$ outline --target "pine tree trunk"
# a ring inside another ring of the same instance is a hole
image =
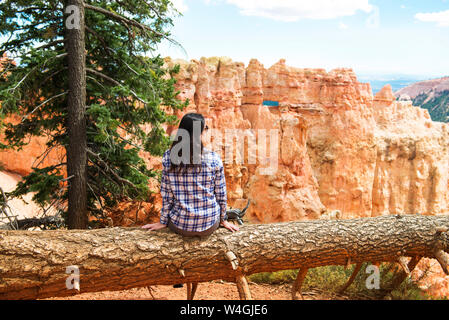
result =
[[[368,262],[395,262],[401,257],[435,257],[436,252],[449,251],[449,241],[447,231],[449,227],[449,216],[432,217],[416,215],[410,216],[392,216],[334,221],[318,221],[244,226],[236,234],[221,228],[208,238],[184,238],[166,229],[154,232],[147,231],[140,228],[117,228],[90,230],[20,231],[0,231],[0,299],[31,299],[78,294],[76,289],[67,289],[66,281],[69,276],[66,272],[68,266],[79,267],[80,292],[110,291],[155,285],[204,282],[218,279],[237,281],[239,277],[256,273],[302,268],[306,269],[329,265],[346,265],[349,258],[351,263]]]
[[[68,63],[68,78],[69,90],[67,104],[67,112],[68,116],[67,121],[68,145],[66,149],[67,159],[68,186],[68,227],[71,229],[85,229],[87,226],[87,180],[86,170],[87,160],[86,122],[85,115],[86,91],[85,40],[84,9],[83,0],[68,0],[65,5],[78,7],[79,15],[79,26],[74,26],[66,27],[66,47]]]

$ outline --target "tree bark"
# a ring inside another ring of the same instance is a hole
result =
[[[154,232],[147,231],[140,228],[117,228],[89,230],[0,231],[0,299],[31,299],[73,295],[79,293],[112,290],[119,290],[156,285],[203,282],[221,279],[231,281],[242,275],[299,268],[303,269],[331,265],[346,265],[349,258],[352,263],[371,262],[396,262],[399,257],[434,257],[437,250],[448,251],[449,242],[447,233],[436,232],[436,228],[449,227],[449,216],[415,216],[391,216],[345,220],[298,222],[244,226],[236,234],[221,228],[208,238],[186,238],[173,233],[166,229]],[[66,289],[66,279],[70,276],[65,272],[68,266],[79,267],[80,291]],[[229,252],[233,253],[236,259],[230,261]]]
[[[68,67],[68,83],[69,89],[67,101],[67,121],[68,145],[66,149],[67,159],[67,173],[71,178],[68,182],[68,215],[67,224],[70,229],[85,229],[87,226],[87,173],[86,169],[87,157],[86,121],[85,116],[86,92],[86,74],[84,4],[82,0],[66,0],[66,6],[74,6],[79,9],[72,14],[79,15],[79,25],[66,25],[66,40],[65,44],[67,53]]]
[[[292,300],[297,300],[297,295],[299,294],[302,300],[304,300],[304,298],[301,291],[302,289],[302,285],[306,277],[308,270],[307,268],[301,268],[298,272],[297,278],[293,284],[292,289]]]
[[[354,281],[358,274],[362,266],[362,263],[357,263],[351,276],[345,285],[340,289],[339,293],[343,293]],[[404,279],[405,281],[405,278]]]

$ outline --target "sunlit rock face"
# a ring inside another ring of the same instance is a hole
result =
[[[372,210],[372,191],[376,159],[376,150],[374,133],[376,124],[373,112],[373,98],[369,85],[358,83],[354,73],[348,69],[334,70],[328,73],[321,69],[300,69],[288,67],[283,59],[267,70],[256,60],[251,60],[247,68],[226,58],[202,59],[198,61],[169,61],[168,64],[181,63],[182,70],[178,77],[178,86],[182,97],[191,100],[191,109],[202,113],[212,120],[213,127],[224,130],[229,128],[272,129],[278,130],[279,155],[278,168],[275,174],[265,176],[258,173],[257,166],[248,166],[248,174],[230,174],[229,189],[242,191],[230,194],[231,202],[239,197],[254,199],[254,203],[250,210],[251,216],[261,222],[266,222],[318,218],[324,213],[323,204],[330,209],[340,209],[346,217],[354,213],[359,216],[369,216]],[[263,105],[263,101],[277,101],[280,107],[268,107]],[[231,165],[233,171],[238,170],[235,165]],[[234,181],[233,177],[239,177],[239,181]]]
[[[370,84],[359,83],[352,69],[337,69],[327,72],[322,69],[302,69],[290,67],[282,60],[267,69],[254,58],[247,66],[231,59],[214,57],[189,61],[165,59],[168,66],[180,64],[180,72],[176,75],[179,98],[190,100],[188,108],[178,114],[179,118],[187,112],[201,112],[206,118],[210,129],[206,136],[214,135],[209,147],[220,152],[225,163],[229,202],[230,206],[243,208],[248,198],[252,200],[248,215],[253,222],[268,222],[317,219],[328,210],[340,210],[343,218],[374,216],[399,213],[442,214],[448,211],[449,142],[448,125],[431,121],[427,111],[413,106],[407,101],[396,101],[390,86],[386,86],[373,97]],[[45,150],[45,138],[35,138],[20,152],[5,151],[0,153],[0,160],[5,170],[23,175],[28,174],[37,157]],[[266,134],[266,148],[268,154],[271,145],[276,145],[276,160],[260,157],[258,152],[247,146],[261,141],[264,129]],[[63,150],[52,150],[41,165],[57,164],[64,155]],[[245,142],[243,151],[239,150],[237,141],[224,138],[231,131]],[[150,167],[160,168],[160,159],[145,156]],[[264,101],[277,102],[279,106],[271,107],[264,105]],[[277,139],[270,139],[270,130],[277,132]],[[231,159],[225,151],[233,144]],[[167,132],[172,135],[176,128],[168,127]],[[266,171],[270,164],[277,170]],[[258,161],[248,161],[253,155]],[[239,155],[245,161],[236,161]]]
[[[229,205],[235,207],[243,207],[250,198],[252,202],[247,216],[254,222],[272,222],[317,219],[326,211],[319,198],[317,182],[307,152],[307,121],[300,113],[290,112],[283,106],[282,111],[262,105],[264,100],[277,100],[289,88],[284,76],[277,79],[278,75],[267,71],[258,61],[252,60],[247,68],[241,63],[234,62],[227,58],[203,58],[199,61],[166,60],[168,65],[181,64],[181,72],[176,76],[178,81],[177,86],[181,99],[189,99],[190,105],[179,117],[188,112],[199,112],[205,116],[213,138],[209,147],[221,153],[225,166]],[[259,143],[264,135],[266,139],[266,155],[276,154],[276,159],[264,159],[258,155],[259,148],[253,151],[252,147]],[[243,136],[244,150],[239,150],[237,140]],[[232,158],[226,157],[232,144]],[[231,141],[229,132],[234,132],[236,138]],[[271,130],[277,134],[275,140],[270,136]],[[282,89],[275,84],[282,81]],[[257,161],[250,161],[251,156],[255,157]],[[277,149],[272,154],[270,147]],[[244,161],[237,161],[239,156]],[[270,163],[273,170],[269,171]],[[175,128],[168,128],[170,132]]]
[[[449,144],[448,125],[431,121],[427,111],[413,106],[408,101],[396,101],[390,86],[386,86],[373,97],[370,84],[359,83],[352,69],[337,69],[327,72],[322,69],[300,69],[287,66],[283,59],[268,69],[255,59],[246,67],[227,58],[203,58],[199,61],[166,60],[168,65],[181,64],[181,71],[177,78],[181,98],[190,100],[189,112],[201,112],[208,118],[213,128],[225,129],[277,129],[279,134],[279,165],[276,173],[268,176],[257,174],[261,166],[232,164],[227,167],[230,202],[244,203],[238,198],[252,198],[255,202],[250,211],[253,218],[260,222],[296,219],[315,218],[323,213],[320,208],[324,205],[328,210],[341,210],[343,218],[375,216],[402,213],[441,214],[448,211],[448,197],[447,193],[449,165],[449,155],[447,148]],[[279,107],[268,107],[263,105],[264,101],[279,101]]]
[[[176,115],[180,117],[189,112],[201,112],[206,118],[209,129],[205,136],[205,142],[208,147],[220,153],[225,164],[229,206],[243,208],[247,199],[253,200],[247,215],[251,222],[260,223],[300,220],[326,219],[331,216],[342,218],[367,217],[391,214],[418,214],[433,215],[449,213],[449,125],[431,121],[428,111],[412,106],[410,101],[396,101],[389,85],[373,96],[370,84],[359,83],[352,69],[337,69],[327,72],[322,69],[302,69],[290,67],[282,60],[267,69],[258,60],[251,60],[247,66],[227,58],[212,57],[189,61],[165,59],[168,67],[180,63],[180,73],[176,75],[179,98],[189,100],[189,107]],[[157,192],[158,184],[153,181],[151,186],[157,193],[148,203],[123,203],[111,215],[110,225],[137,225],[156,221],[161,205],[161,199]],[[24,175],[30,172],[32,165],[45,148],[44,138],[36,138],[21,152],[1,152],[0,159],[4,170]],[[433,264],[433,260],[423,260],[413,275],[419,278],[428,267],[437,272],[420,280],[423,287],[435,296],[449,293],[449,280]],[[275,150],[276,160],[259,156],[259,145],[256,151],[249,147],[259,140],[266,133],[266,150]],[[234,133],[238,138],[246,137],[241,151],[236,141],[225,140],[226,131]],[[64,152],[56,150],[44,160],[46,165],[58,162]],[[142,154],[150,167],[161,169],[161,159]],[[172,135],[177,128],[167,127],[167,132]],[[266,101],[275,102],[276,106],[266,106]],[[276,133],[276,139],[269,136],[270,130]],[[225,153],[233,145],[233,152]]]
[[[12,172],[23,176],[27,175],[32,171],[32,167],[40,167],[52,165],[64,162],[65,152],[63,148],[53,148],[47,154],[46,149],[46,145],[47,139],[44,137],[31,137],[28,144],[22,147],[22,150],[18,151],[10,150],[2,150],[0,153],[0,163],[4,170]],[[16,123],[20,122],[21,118],[17,117],[4,119],[7,122]],[[4,139],[0,135],[0,141],[5,143]]]
[[[428,111],[412,106],[410,101],[395,101],[389,105],[375,101],[375,116],[378,124],[376,128],[376,142],[377,148],[376,171],[373,191],[373,215],[403,213],[435,215],[447,213],[449,204],[448,184],[449,172],[449,126],[443,123],[431,121]]]
[[[367,217],[391,214],[447,214],[449,204],[449,151],[449,128],[447,124],[432,122],[427,111],[413,106],[410,101],[396,101],[390,85],[386,86],[373,97],[370,84],[359,83],[351,69],[338,69],[327,72],[321,69],[298,69],[287,66],[283,60],[266,70],[258,60],[252,60],[246,68],[226,58],[212,58],[189,62],[168,60],[168,64],[180,63],[182,67],[177,79],[182,98],[189,98],[191,102],[189,110],[200,112],[209,117],[214,128],[279,129],[279,168],[273,175],[260,175],[260,166],[230,164],[226,169],[230,202],[242,208],[245,202],[238,198],[251,198],[254,203],[250,210],[250,219],[255,222],[269,222],[325,218],[335,211],[342,218]],[[426,292],[435,296],[446,296],[449,292],[449,281],[434,259],[423,259],[412,276]],[[280,107],[265,107],[263,101],[278,101]],[[322,205],[328,210],[325,214]]]

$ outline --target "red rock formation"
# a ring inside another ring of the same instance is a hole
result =
[[[276,130],[280,133],[278,150],[279,158],[277,162],[279,168],[271,175],[263,175],[264,163],[251,164],[248,160],[241,164],[232,163],[225,166],[227,181],[229,204],[233,206],[243,206],[247,197],[253,200],[248,215],[253,222],[268,222],[318,218],[325,210],[319,199],[317,191],[318,186],[313,174],[306,147],[306,121],[300,114],[286,112],[280,113],[262,105],[263,99],[268,99],[265,94],[263,85],[269,74],[258,61],[252,59],[246,71],[242,63],[236,63],[227,58],[203,58],[199,61],[167,61],[168,64],[181,64],[181,72],[177,76],[181,99],[188,99],[192,103],[184,113],[194,111],[202,113],[207,119],[209,128],[219,130],[224,137],[226,130],[239,129],[239,134],[259,134],[258,129]],[[269,98],[273,100],[281,96],[286,89],[278,88],[278,80],[272,77],[269,87],[271,94]],[[285,85],[289,75],[285,73],[282,80]],[[225,160],[224,150],[218,147],[218,151],[222,152],[222,159]]]
[[[448,214],[449,198],[447,191],[449,183],[449,155],[448,151],[449,141],[449,125],[437,122],[432,122],[427,110],[411,106],[411,102],[395,102],[389,106],[381,105],[375,105],[375,117],[378,124],[376,130],[376,142],[377,150],[376,169],[374,177],[373,204],[373,210],[372,215],[403,213],[420,214]]]
[[[169,65],[179,63],[182,69],[177,76],[181,99],[190,99],[190,106],[179,117],[188,112],[202,112],[206,117],[210,128],[244,130],[251,137],[251,130],[274,129],[279,131],[278,170],[272,175],[263,175],[260,171],[265,167],[259,163],[230,164],[226,166],[230,206],[241,206],[248,197],[254,200],[249,215],[253,221],[264,222],[318,218],[323,212],[324,206],[331,210],[341,210],[344,218],[395,213],[441,214],[448,211],[449,201],[446,190],[448,183],[448,133],[448,125],[431,122],[427,111],[413,107],[407,102],[396,102],[390,86],[386,86],[374,98],[369,84],[359,83],[351,69],[338,69],[327,72],[321,69],[300,69],[287,66],[283,59],[267,70],[256,60],[251,60],[247,68],[241,63],[234,62],[227,58],[203,58],[199,61],[166,60]],[[0,160],[9,171],[26,174],[37,156],[43,152],[44,138],[38,138],[21,153],[0,152]],[[264,100],[280,101],[280,107],[268,107],[261,105]],[[151,166],[160,168],[160,159],[147,159]],[[47,158],[47,164],[60,159],[61,152]],[[167,128],[169,134],[175,129]]]
[[[29,144],[23,147],[21,151],[18,152],[13,150],[5,150],[0,152],[0,164],[3,164],[4,168],[7,171],[18,174],[22,176],[28,175],[32,171],[31,167],[44,167],[62,162],[64,162],[65,152],[63,148],[53,148],[48,154],[44,153],[46,149],[46,144],[47,140],[46,137],[32,137]],[[5,119],[6,122],[14,122],[18,121],[18,117],[14,119]],[[4,143],[6,142],[0,137],[1,141]]]
[[[241,195],[263,199],[269,192],[261,193],[256,181],[262,181],[261,185],[269,186],[274,182],[278,187],[287,186],[288,192],[283,199],[280,191],[270,203],[281,203],[270,207],[256,205],[251,211],[258,221],[272,221],[278,219],[266,213],[268,209],[285,208],[274,212],[282,212],[280,219],[303,218],[304,215],[288,213],[296,206],[285,206],[284,200],[295,194],[294,199],[301,199],[298,189],[311,191],[306,198],[318,205],[312,211],[316,214],[319,203],[313,195],[317,179],[319,199],[327,208],[341,210],[344,217],[371,216],[382,214],[407,213],[440,214],[448,211],[448,201],[445,189],[448,183],[447,133],[448,125],[431,122],[427,111],[412,106],[407,102],[397,102],[389,86],[384,87],[374,98],[369,84],[359,83],[351,69],[337,69],[330,72],[320,69],[299,69],[286,66],[284,59],[267,70],[256,60],[251,60],[247,68],[226,58],[204,58],[199,61],[168,61],[169,64],[180,63],[183,71],[178,75],[178,85],[182,92],[181,97],[192,101],[189,111],[196,110],[211,118],[214,128],[280,129],[280,166],[277,174],[268,178],[259,176],[253,167],[249,166],[249,179],[234,181],[232,177],[245,177],[235,173],[228,179],[231,190],[240,190],[231,194],[231,203]],[[281,108],[268,108],[261,105],[264,100],[280,101]],[[290,118],[296,118],[301,128],[295,130],[282,127],[291,123]],[[283,175],[284,170],[290,174],[295,173],[294,180],[283,176],[279,182],[277,175]],[[314,206],[303,199],[300,206],[307,209]],[[303,146],[303,137],[307,135],[307,150]],[[309,175],[311,163],[314,175]],[[291,186],[295,186],[297,191],[292,191]],[[231,170],[239,170],[237,165]],[[301,173],[299,167],[305,168]]]
[[[449,124],[432,122],[427,111],[413,106],[408,102],[396,101],[389,85],[373,97],[370,85],[359,83],[352,69],[338,69],[327,72],[322,69],[300,69],[287,66],[283,59],[268,69],[255,59],[246,67],[227,58],[205,58],[188,62],[166,59],[167,65],[180,64],[181,70],[177,77],[177,86],[181,99],[189,99],[190,105],[178,117],[188,112],[199,112],[204,114],[211,129],[227,130],[240,129],[238,134],[252,137],[261,129],[278,131],[277,170],[267,175],[263,173],[268,163],[261,158],[255,163],[249,163],[247,154],[243,163],[230,163],[225,166],[230,206],[243,207],[248,197],[254,201],[247,214],[252,222],[268,222],[325,218],[325,210],[340,210],[343,218],[376,216],[387,214],[446,214],[449,210]],[[128,225],[150,221],[160,206],[160,197],[152,205],[124,204],[116,212],[127,213],[123,219],[115,218],[113,222]],[[0,160],[8,170],[24,173],[29,172],[31,160],[43,151],[38,144],[34,144],[26,156],[0,154]],[[280,101],[280,107],[268,107],[263,105],[264,100]],[[160,168],[160,159],[152,158],[147,160],[151,166]],[[222,145],[212,144],[212,148],[222,152],[229,142]],[[433,291],[440,293],[449,285],[445,283]],[[176,128],[167,128],[169,134]]]

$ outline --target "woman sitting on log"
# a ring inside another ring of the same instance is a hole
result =
[[[219,155],[204,148],[201,140],[202,134],[207,128],[204,117],[200,114],[194,113],[189,113],[182,118],[174,141],[170,149],[165,152],[162,160],[163,166],[161,185],[161,193],[163,200],[160,222],[141,227],[150,230],[159,230],[167,227],[171,230],[183,236],[209,236],[221,225],[232,232],[240,230],[237,226],[225,221],[227,202],[226,185],[223,164]]]

